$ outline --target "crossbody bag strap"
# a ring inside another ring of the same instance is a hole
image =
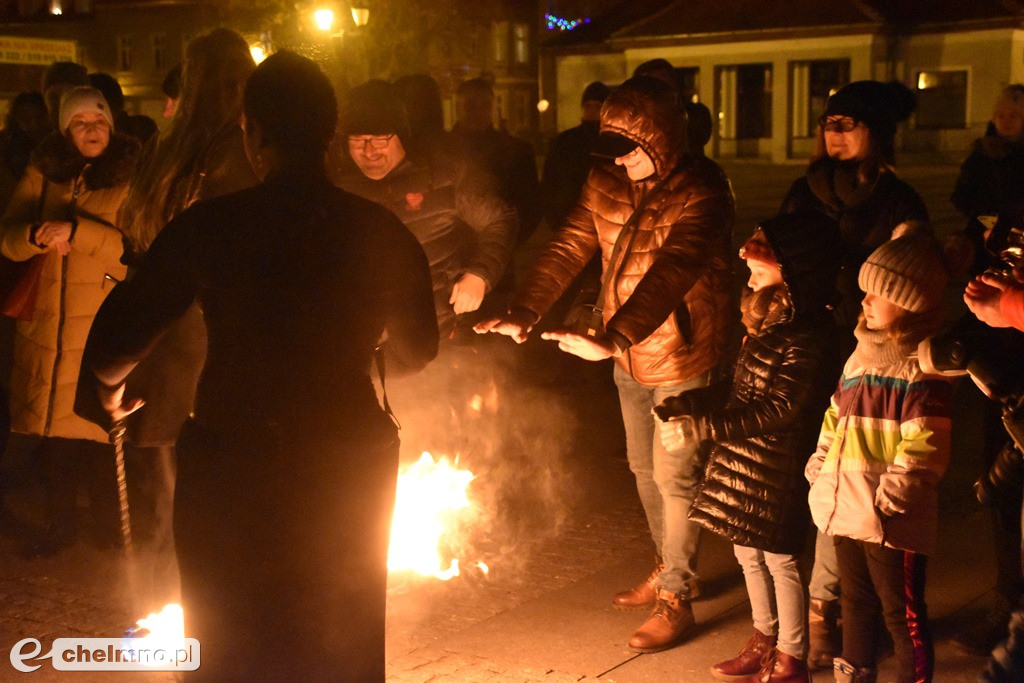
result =
[[[617,279],[625,258],[629,253],[638,231],[634,228],[651,198],[661,190],[669,176],[668,175],[655,185],[650,192],[646,193],[621,229],[617,237],[609,259],[608,271],[603,279],[601,288],[596,301],[588,328],[588,335],[596,335],[603,326],[603,309],[606,296],[610,288]]]

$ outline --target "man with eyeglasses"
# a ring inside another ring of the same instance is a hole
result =
[[[408,227],[424,249],[430,267],[435,307],[442,343],[437,359],[415,378],[388,379],[388,398],[403,426],[403,447],[412,452],[437,448],[437,432],[459,432],[451,423],[453,412],[464,406],[463,393],[480,391],[482,380],[473,373],[485,372],[485,353],[472,329],[482,305],[506,273],[517,229],[516,209],[499,195],[496,180],[483,169],[450,150],[415,144],[400,93],[392,84],[375,79],[352,89],[341,115],[343,153],[355,164],[339,171],[334,182],[344,189],[387,207]]]

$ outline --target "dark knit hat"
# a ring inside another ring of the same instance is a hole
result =
[[[875,81],[856,81],[843,87],[829,98],[826,104],[824,116],[848,116],[865,124],[869,130],[880,136],[891,137],[895,135],[897,124],[909,117],[916,107],[916,99],[912,91],[901,83],[895,81],[886,83]]]
[[[910,234],[888,241],[873,252],[861,267],[857,284],[864,292],[873,294],[911,312],[925,312],[939,307],[948,278],[948,272],[939,244],[932,237]]]
[[[587,85],[583,92],[581,99],[581,105],[589,101],[602,102],[607,98],[611,91],[611,88],[602,82],[596,81]]]
[[[411,135],[409,122],[400,93],[394,85],[382,80],[370,80],[350,90],[345,107],[342,112],[341,124],[344,135],[387,135],[396,134],[403,143],[409,144]]]

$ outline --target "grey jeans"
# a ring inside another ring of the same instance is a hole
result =
[[[734,545],[734,553],[742,569],[750,603],[754,627],[763,634],[778,636],[777,649],[800,660],[806,659],[808,652],[807,627],[807,602],[806,593],[799,569],[799,556],[772,553],[749,547]]]
[[[627,457],[647,519],[653,541],[665,564],[659,583],[660,588],[673,592],[686,592],[688,583],[697,578],[696,564],[699,541],[699,527],[687,519],[701,475],[696,446],[669,451],[664,448],[658,434],[652,409],[666,398],[686,390],[707,386],[709,379],[708,374],[670,386],[648,387],[639,383],[616,364],[613,377],[618,389],[626,436]]]

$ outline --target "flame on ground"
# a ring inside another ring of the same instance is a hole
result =
[[[389,572],[410,571],[444,580],[460,575],[458,559],[449,560],[447,567],[440,551],[446,535],[455,528],[459,514],[470,510],[472,505],[467,496],[467,489],[474,476],[470,471],[454,467],[443,457],[435,462],[430,453],[424,452],[418,461],[399,472],[388,559]],[[479,562],[476,566],[486,573],[486,566]]]
[[[160,612],[152,613],[145,617],[138,620],[136,626],[129,630],[128,637],[135,639],[146,639],[148,648],[162,648],[169,652],[180,651],[184,646],[184,633],[183,610],[179,604],[169,603]]]

